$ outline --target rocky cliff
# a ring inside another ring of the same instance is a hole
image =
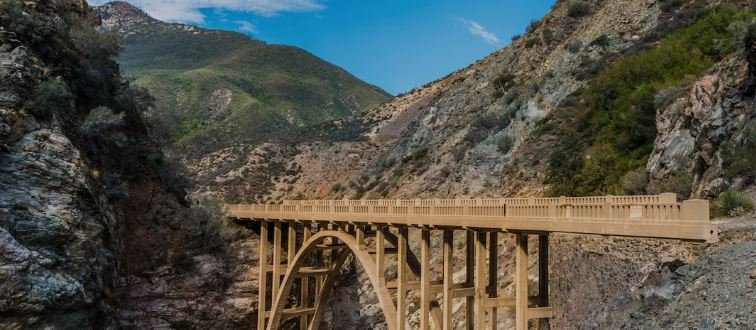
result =
[[[247,289],[228,285],[230,263],[236,256],[227,255],[222,243],[234,235],[252,235],[252,230],[240,234],[226,229],[211,212],[188,207],[176,176],[142,119],[143,112],[149,107],[150,97],[121,78],[115,56],[120,46],[115,35],[97,32],[99,17],[85,2],[69,0],[29,1],[0,1],[0,329],[159,328],[207,324],[211,327],[220,327],[241,320],[252,311],[244,305],[239,315],[223,310],[235,292]]]

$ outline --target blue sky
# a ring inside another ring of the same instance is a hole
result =
[[[294,45],[302,48],[349,71],[362,79],[379,86],[393,94],[404,92],[464,67],[506,45],[513,35],[522,33],[529,21],[542,17],[553,4],[555,0],[371,0],[128,0],[161,20],[194,24],[204,27],[238,31],[267,42]],[[94,5],[104,0],[94,0]]]

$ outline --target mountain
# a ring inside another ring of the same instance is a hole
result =
[[[391,96],[379,88],[365,83],[344,70],[296,47],[270,44],[233,32],[204,29],[189,25],[165,23],[152,18],[137,8],[125,2],[112,2],[99,7],[103,30],[117,33],[125,41],[118,60],[125,76],[137,86],[147,89],[155,98],[155,107],[147,114],[152,124],[158,127],[171,152],[188,157],[187,162],[191,164],[198,157],[234,144],[254,145],[272,137],[287,137],[292,130],[367,111],[388,100]]]

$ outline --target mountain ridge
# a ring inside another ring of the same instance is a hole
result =
[[[103,23],[103,30],[117,33],[124,41],[124,48],[119,57],[119,61],[126,77],[136,85],[147,89],[156,99],[155,106],[147,115],[162,134],[161,139],[166,142],[170,153],[200,155],[237,143],[255,145],[272,136],[287,136],[292,130],[363,112],[388,100],[391,96],[377,86],[365,83],[345,70],[319,58],[303,49],[294,46],[270,44],[236,32],[203,29],[192,25],[163,22],[150,17],[139,9],[125,2],[112,2],[98,7]]]

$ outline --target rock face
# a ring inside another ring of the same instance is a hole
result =
[[[5,314],[14,316],[1,322],[4,327],[57,326],[68,328],[85,327],[91,324],[104,290],[113,277],[115,261],[114,242],[108,240],[111,235],[108,231],[115,227],[116,216],[107,210],[104,203],[90,187],[79,152],[62,133],[47,129],[39,129],[26,134],[12,145],[9,152],[0,153],[0,222],[0,269],[1,287],[0,309]],[[40,318],[46,314],[51,317]]]
[[[31,90],[42,77],[42,68],[37,64],[41,61],[26,47],[13,41],[12,35],[3,35],[0,55],[0,293],[0,327],[7,328],[59,327],[68,328],[80,328],[92,325],[102,311],[103,292],[114,277],[116,261],[114,253],[118,243],[113,235],[117,215],[90,180],[90,174],[79,150],[58,126],[38,123],[34,116],[19,110]]]
[[[654,329],[664,328],[679,329],[687,328],[708,329],[728,328],[737,329],[744,329],[753,325],[756,320],[753,303],[756,299],[756,291],[754,285],[753,266],[756,262],[756,256],[753,252],[756,248],[754,218],[751,216],[744,219],[729,219],[721,227],[725,236],[738,236],[739,238],[722,244],[709,247],[706,254],[691,263],[679,261],[667,263],[649,273],[633,290],[624,292],[607,301],[603,310],[592,314],[582,325],[583,328],[597,329],[614,328],[631,328]]]
[[[668,106],[659,110],[657,124],[658,134],[647,168],[652,179],[661,180],[678,172],[693,177],[692,195],[698,197],[716,196],[730,185],[725,180],[720,147],[726,140],[742,140],[749,130],[756,126],[756,103],[752,92],[748,92],[749,82],[754,75],[748,71],[748,63],[743,52],[725,60],[693,84],[687,91]]]
[[[254,231],[221,223],[219,215],[187,207],[173,170],[163,162],[163,156],[141,119],[141,113],[146,107],[139,93],[122,80],[105,39],[94,29],[99,20],[91,8],[79,0],[26,2],[10,0],[4,3],[0,25],[0,329],[166,328],[179,327],[233,328],[246,324],[256,315],[251,302],[255,300],[256,272],[249,270],[256,261],[255,249],[243,244],[244,239],[254,239]],[[23,27],[28,17],[45,26],[43,31]],[[224,248],[231,238],[239,239],[233,250]],[[73,29],[78,39],[71,39]]]

